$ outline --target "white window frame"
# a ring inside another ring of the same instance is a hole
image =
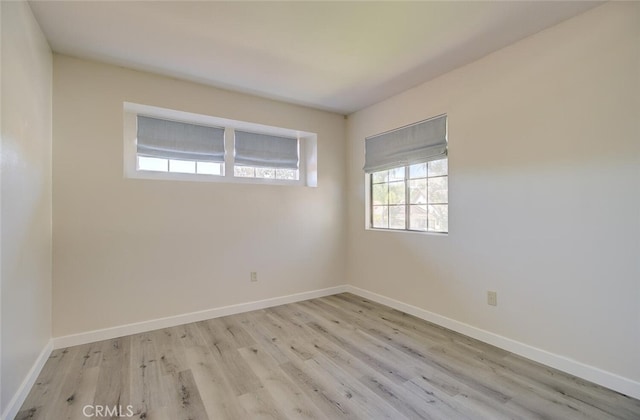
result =
[[[317,187],[317,134],[309,132],[265,125],[174,110],[152,106],[125,102],[123,106],[124,170],[124,177],[136,179],[234,183],[280,185]],[[199,174],[137,170],[137,118],[138,114],[151,117],[225,128],[225,151],[224,174],[220,175]],[[246,131],[277,136],[298,138],[299,150],[299,180],[286,180],[280,179],[240,177],[234,176],[234,164],[233,160],[234,146],[234,133],[235,129]]]
[[[384,232],[402,232],[433,235],[442,236],[447,236],[450,231],[449,227],[446,232],[438,231],[420,230],[410,229],[406,228],[409,216],[408,211],[408,207],[411,203],[405,202],[406,218],[405,228],[388,228],[374,227],[373,224],[372,204],[373,196],[373,183],[372,181],[373,173],[365,173],[365,230]],[[449,196],[450,187],[450,182],[449,169],[447,169],[447,175],[443,175],[447,177],[447,196]],[[405,183],[409,182],[409,165],[401,167],[405,168]],[[447,199],[447,213],[449,213],[450,207],[449,199]],[[443,159],[447,159],[447,167],[449,167],[448,162],[449,158],[448,156]],[[404,188],[408,188],[407,184]]]

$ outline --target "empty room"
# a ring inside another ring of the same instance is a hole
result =
[[[151,420],[298,419],[640,419],[640,1],[536,1],[16,1],[0,0],[1,43],[0,66],[0,420],[141,419]]]

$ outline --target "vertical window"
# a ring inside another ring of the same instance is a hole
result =
[[[448,170],[446,124],[446,116],[441,116],[365,139],[366,161],[364,170],[367,174],[370,188],[368,202],[370,219],[368,224],[370,228],[448,233]]]

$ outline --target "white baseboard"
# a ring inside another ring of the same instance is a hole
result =
[[[53,345],[52,340],[49,340],[36,359],[27,375],[2,414],[1,419],[4,420],[13,420],[17,414],[28,395],[43,367],[50,355],[53,349]]]
[[[597,368],[569,358],[546,351],[452,319],[437,314],[406,303],[401,302],[355,286],[347,285],[346,291],[375,302],[380,303],[438,325],[503,349],[532,360],[592,382],[640,400],[640,382]]]
[[[346,284],[334,287],[250,302],[209,309],[201,311],[124,325],[53,338],[53,348],[56,349],[95,342],[164,328],[172,327],[188,323],[196,322],[239,313],[262,309],[275,306],[336,294],[345,292],[347,288]]]
[[[334,287],[262,300],[210,309],[186,314],[135,323],[109,328],[53,338],[52,345],[54,349],[89,343],[164,328],[255,310],[346,292],[352,293],[362,297],[385,305],[508,351],[635,398],[640,399],[640,382],[594,367],[572,359],[537,348],[473,326],[373,292],[350,285],[343,285]],[[32,371],[14,400],[18,401],[20,393],[27,393],[51,350],[51,342],[46,357],[40,356]],[[7,411],[15,405],[13,399]],[[16,409],[17,410],[26,396],[25,394]]]

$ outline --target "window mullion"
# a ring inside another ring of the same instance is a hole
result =
[[[370,200],[369,198],[370,206],[370,210],[369,219],[370,227],[374,228],[373,215],[373,173],[369,174],[369,194]]]
[[[410,184],[409,180],[410,176],[410,167],[405,165],[405,230],[410,230],[410,190],[409,186]]]
[[[429,219],[430,211],[429,188],[429,178],[430,180],[429,173],[429,169],[427,165],[427,171],[425,180],[426,182],[426,206],[425,206],[427,214],[427,231],[430,231],[430,217]]]
[[[235,132],[233,128],[226,127],[224,136],[225,140],[225,146],[224,177],[234,177],[234,154],[235,146],[234,142]]]

